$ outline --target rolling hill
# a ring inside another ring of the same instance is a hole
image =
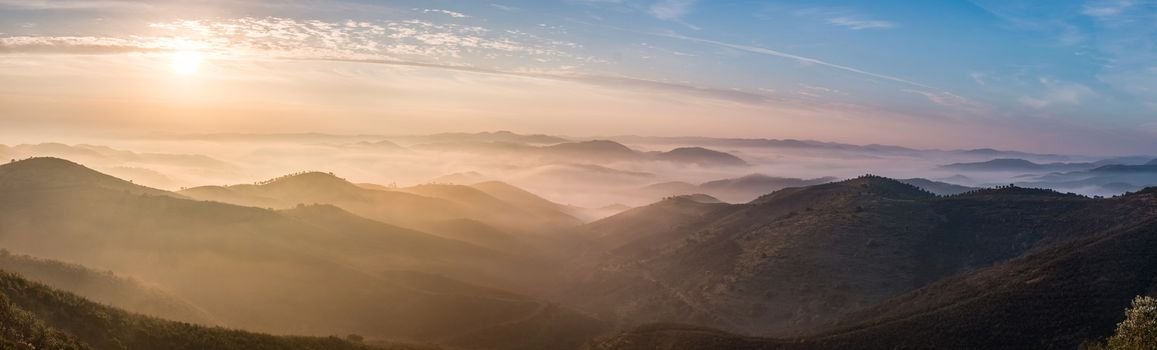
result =
[[[869,176],[840,182],[777,191],[746,204],[728,205],[704,215],[700,212],[682,215],[674,211],[654,211],[657,217],[629,218],[626,213],[588,225],[597,228],[592,235],[634,233],[631,222],[678,222],[652,231],[619,245],[595,271],[578,279],[576,289],[585,291],[567,302],[628,323],[676,321],[760,335],[793,336],[820,328],[855,311],[864,309],[950,276],[973,271],[1113,227],[1157,216],[1152,206],[1125,200],[1107,201],[1049,191],[1014,187],[979,190],[943,198],[892,179]]]
[[[213,317],[200,308],[155,286],[133,279],[115,275],[110,271],[97,271],[78,265],[11,253],[5,250],[0,250],[0,270],[18,274],[24,278],[84,297],[84,298],[136,313],[178,321],[212,326],[219,324]]]
[[[849,315],[832,325],[831,330],[797,338],[758,338],[691,326],[663,324],[647,326],[597,341],[593,349],[835,349],[847,348],[874,349],[976,349],[987,348],[1048,349],[1073,348],[1111,334],[1133,297],[1152,293],[1157,270],[1157,221],[1151,218],[1086,232],[1081,237],[973,272],[945,279]],[[1157,192],[1150,191],[1121,199],[1129,205],[1157,205]]]
[[[654,155],[654,159],[679,163],[687,163],[694,164],[706,167],[732,167],[747,166],[751,164],[738,157],[728,153],[713,150],[701,147],[681,147],[665,152],[661,152]]]
[[[536,233],[545,228],[552,230],[564,229],[581,224],[579,220],[552,207],[546,200],[510,185],[491,183],[478,187],[449,184],[428,184],[402,188],[391,188],[355,184],[329,173],[317,172],[302,172],[254,184],[196,187],[184,190],[179,193],[192,198],[240,205],[284,209],[303,204],[331,204],[365,217],[412,228],[430,228],[432,223],[465,219],[481,222],[505,231],[520,233]]]
[[[224,325],[258,331],[306,335],[361,334],[373,339],[437,340],[465,329],[488,327],[526,318],[538,312],[544,303],[512,292],[496,297],[493,286],[543,284],[543,276],[550,276],[550,266],[463,242],[454,241],[362,218],[332,206],[307,206],[281,211],[186,199],[181,196],[136,186],[61,159],[36,159],[0,165],[0,245],[32,255],[116,271],[149,281],[206,310]],[[298,179],[324,188],[312,189],[273,183],[268,194],[298,193],[327,199],[361,195],[343,182],[319,175]],[[443,278],[448,283],[428,283],[436,275],[471,277],[484,286]]]

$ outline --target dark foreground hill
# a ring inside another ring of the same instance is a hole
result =
[[[393,345],[371,346],[350,342],[336,337],[295,337],[266,335],[222,328],[212,328],[142,316],[94,303],[74,295],[31,282],[11,273],[0,272],[0,348],[7,349],[193,349],[243,350],[264,349],[384,349],[433,349],[425,346]]]
[[[1083,343],[1110,335],[1134,296],[1153,293],[1157,276],[1157,219],[1096,232],[1086,238],[1063,244],[1020,258],[971,273],[943,280],[844,318],[835,330],[801,338],[780,339],[749,337],[699,327],[676,325],[650,325],[597,341],[591,348],[605,350],[652,349],[948,349],[1074,349]]]

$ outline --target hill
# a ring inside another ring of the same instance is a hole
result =
[[[1110,335],[1134,296],[1152,293],[1157,270],[1157,220],[1151,219],[1084,234],[1084,238],[1057,245],[1032,254],[974,272],[943,280],[848,316],[835,325],[834,330],[804,337],[777,339],[741,336],[713,330],[677,325],[653,325],[601,340],[591,348],[598,349],[838,349],[851,347],[865,349],[969,349],[992,348],[1041,349],[1076,348],[1083,343]],[[1157,197],[1149,194],[1125,200],[1155,204]]]
[[[762,335],[793,336],[812,331],[849,314],[948,277],[989,266],[1118,225],[1157,216],[1149,205],[1124,200],[1104,201],[1052,191],[1009,187],[976,191],[942,198],[916,187],[890,179],[868,176],[850,180],[808,187],[784,189],[759,198],[747,204],[728,205],[705,214],[682,215],[668,211],[598,228],[595,232],[632,232],[632,222],[678,222],[619,245],[593,273],[579,278],[577,289],[585,291],[569,301],[630,323],[676,321]]]
[[[431,349],[427,347],[403,345],[386,345],[372,347],[332,337],[325,338],[307,337],[282,337],[221,328],[211,328],[141,316],[91,302],[80,297],[31,282],[10,273],[0,272],[0,324],[4,325],[0,331],[0,347],[19,349],[239,349]]]
[[[987,161],[970,163],[955,163],[938,167],[943,170],[960,171],[991,172],[1016,172],[1020,171],[1029,172],[1042,172],[1063,171],[1084,170],[1093,168],[1097,166],[1095,163],[1062,163],[1058,162],[1038,164],[1024,159],[1014,158],[1000,158]]]
[[[521,144],[555,144],[569,142],[569,140],[556,136],[537,134],[520,134],[507,131],[498,131],[494,132],[466,133],[443,133],[428,135],[405,136],[399,137],[392,137],[389,139],[410,144],[446,143],[461,142],[497,142]]]
[[[630,242],[636,241],[651,235],[659,234],[687,224],[692,221],[715,210],[726,208],[727,204],[704,202],[685,196],[679,196],[666,199],[647,206],[630,209],[621,213],[584,225],[580,230],[591,233],[592,239],[609,248],[616,248]]]
[[[283,209],[292,208],[299,204],[332,204],[360,215],[391,223],[406,225],[427,220],[440,220],[470,217],[469,209],[453,201],[396,191],[389,191],[367,188],[356,185],[329,173],[315,172],[303,172],[253,184],[236,185],[221,187],[197,187],[184,190],[180,193],[196,199],[217,201],[246,206],[256,206]]]
[[[495,141],[445,141],[416,145],[412,148],[430,151],[517,157],[521,159],[536,159],[548,164],[565,164],[569,163],[590,164],[603,164],[619,162],[662,161],[711,167],[720,166],[724,167],[745,166],[747,162],[731,154],[702,147],[682,147],[663,152],[644,152],[633,149],[621,143],[609,140],[594,140],[570,142],[563,142],[547,145],[539,145],[515,142]]]
[[[46,182],[55,179],[97,178],[64,188],[18,176],[19,188],[0,187],[0,245],[37,256],[104,268],[147,280],[207,311],[224,325],[266,332],[311,335],[358,333],[372,338],[430,341],[467,329],[490,326],[524,318],[536,312],[543,303],[529,297],[496,296],[491,291],[497,286],[542,285],[551,267],[488,249],[403,229],[356,216],[335,207],[311,206],[284,212],[159,195],[118,182],[73,163],[58,160],[0,165],[0,183],[16,183],[11,176],[34,173]],[[320,198],[341,198],[362,195],[359,188],[321,174],[289,180],[300,181],[329,190],[266,183],[271,194],[302,193]],[[431,284],[414,282],[413,277],[426,275],[471,276],[482,286],[464,282]]]
[[[482,221],[494,226],[521,233],[538,233],[563,230],[583,223],[570,215],[560,211],[562,206],[548,201],[529,192],[504,183],[488,182],[473,186],[441,184],[428,184],[396,189],[396,191],[415,194],[427,197],[441,199],[456,203],[469,210],[469,216],[462,217]]]
[[[911,178],[909,179],[902,179],[898,181],[918,187],[938,195],[954,195],[974,190],[977,188],[959,185],[951,183],[939,181],[935,181],[921,178]]]
[[[661,152],[654,155],[654,159],[664,161],[668,161],[682,163],[689,163],[707,167],[722,166],[746,166],[750,164],[738,157],[731,154],[700,147],[682,147],[665,152]]]
[[[169,192],[136,185],[130,182],[106,175],[69,161],[57,158],[42,157],[15,161],[0,167],[0,191],[66,190],[70,188],[87,187],[98,187],[104,189],[124,192],[129,194],[167,196],[176,196]]]
[[[479,188],[465,185],[443,184],[429,184],[398,188],[354,184],[333,174],[320,172],[303,172],[253,184],[237,185],[222,187],[195,187],[179,192],[194,199],[218,201],[240,205],[284,209],[303,204],[330,204],[368,218],[412,228],[430,228],[434,223],[462,219],[478,221],[505,231],[519,233],[555,231],[575,226],[581,223],[578,219],[554,209],[548,201],[528,192],[509,185],[487,184]]]
[[[11,253],[5,250],[0,250],[0,270],[18,274],[24,278],[84,297],[84,298],[133,312],[178,321],[207,325],[219,324],[213,317],[198,307],[161,289],[137,280],[118,276],[109,271],[97,271],[79,265]]]
[[[1157,165],[1106,165],[1087,170],[1055,173],[1033,177],[1019,184],[1029,186],[1037,186],[1067,190],[1071,190],[1089,194],[1110,196],[1139,190],[1145,187],[1157,185]]]
[[[496,181],[487,181],[473,184],[472,187],[498,199],[517,207],[545,220],[551,221],[562,227],[575,226],[582,223],[570,210],[567,206],[553,202],[530,192],[504,182]]]
[[[564,143],[544,147],[539,150],[544,154],[553,157],[558,157],[572,161],[577,160],[583,160],[601,162],[610,161],[633,160],[642,158],[642,154],[622,144],[613,141],[603,140],[587,141]]]
[[[808,179],[777,177],[760,174],[752,174],[740,177],[709,181],[698,185],[680,181],[672,181],[652,184],[630,190],[624,192],[625,195],[655,199],[666,197],[695,194],[699,193],[709,195],[730,203],[742,203],[747,202],[766,194],[786,188],[816,185],[837,180],[832,177],[827,177]]]
[[[749,201],[762,195],[786,188],[816,185],[833,181],[837,179],[830,177],[807,179],[776,177],[760,174],[752,174],[731,179],[724,179],[706,182],[699,185],[700,191],[731,203],[740,203]]]

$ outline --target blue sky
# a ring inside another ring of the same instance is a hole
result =
[[[1157,1],[703,1],[681,0],[233,2],[211,1],[197,4],[108,0],[0,0],[0,52],[11,70],[0,72],[0,90],[11,102],[29,94],[52,97],[62,75],[42,77],[43,86],[22,90],[15,83],[32,81],[28,67],[75,69],[97,64],[73,58],[95,55],[128,55],[136,66],[172,51],[203,51],[207,63],[202,84],[234,84],[221,76],[276,75],[316,90],[274,87],[254,101],[311,100],[316,109],[291,112],[302,120],[316,120],[327,103],[351,107],[343,127],[327,126],[325,131],[345,132],[365,129],[359,122],[392,121],[394,131],[513,129],[530,132],[568,132],[588,135],[643,134],[801,138],[862,143],[891,143],[940,148],[995,146],[1046,151],[1153,153],[1157,134]],[[57,125],[103,125],[119,128],[130,122],[144,128],[248,128],[246,123],[140,121],[141,116],[122,120],[109,113],[91,117],[77,116],[82,108],[46,110],[24,105],[22,116],[3,116],[11,126],[36,124],[30,114],[51,113]],[[414,97],[385,106],[370,97],[332,96],[334,90],[353,91],[356,87]],[[246,110],[227,97],[206,95],[179,108]],[[55,97],[91,98],[105,78],[95,77]],[[312,61],[316,74],[306,76],[292,62]],[[366,65],[395,66],[387,73],[367,70]],[[146,99],[139,92],[123,91],[121,99]],[[378,74],[395,80],[353,81]],[[477,90],[504,91],[498,98]],[[398,122],[420,120],[402,128]]]

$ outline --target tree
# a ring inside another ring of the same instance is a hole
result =
[[[1126,319],[1117,325],[1116,333],[1108,339],[1107,344],[1102,343],[1088,348],[1093,349],[1118,350],[1140,350],[1157,349],[1157,299],[1146,296],[1139,296],[1134,299],[1130,308],[1126,310]]]

